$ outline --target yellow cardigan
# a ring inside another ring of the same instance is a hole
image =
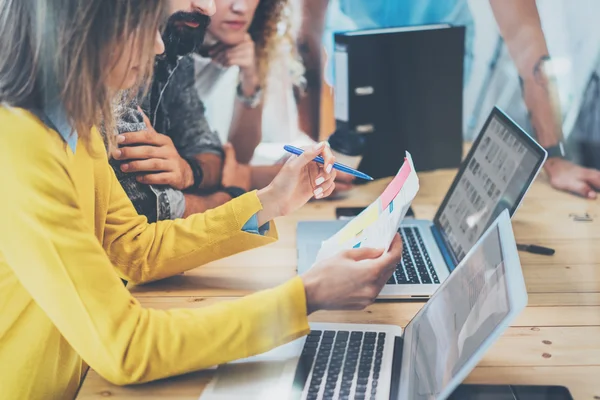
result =
[[[164,278],[232,254],[273,242],[275,238],[243,232],[240,228],[262,207],[255,193],[249,193],[219,208],[187,219],[148,224],[145,218],[139,217],[108,164],[100,136],[94,131],[90,144],[80,140],[75,155],[56,131],[47,129],[36,117],[23,109],[0,109],[0,399],[72,399],[81,381],[84,361],[105,378],[116,384],[139,383],[193,371],[263,352],[308,333],[305,293],[301,280],[296,278],[281,286],[234,301],[200,309],[163,311],[142,308],[123,285],[119,277],[138,283]]]

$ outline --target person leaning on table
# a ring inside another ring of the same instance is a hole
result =
[[[331,163],[331,154],[322,145],[289,162],[269,188],[244,195],[215,210],[185,219],[150,224],[136,213],[109,166],[102,137],[94,127],[102,120],[107,132],[115,132],[110,100],[117,90],[135,87],[149,75],[154,54],[164,51],[158,30],[165,0],[0,0],[0,55],[0,77],[0,185],[3,189],[0,201],[0,399],[65,399],[74,397],[87,363],[106,379],[118,385],[144,382],[197,370],[269,350],[308,333],[307,315],[319,309],[361,309],[371,302],[390,275],[401,254],[401,241],[396,238],[389,252],[371,249],[350,251],[319,264],[307,274],[274,288],[234,301],[200,309],[162,311],[142,308],[121,283],[119,276],[137,283],[163,278],[225,256],[275,241],[276,231],[266,222],[301,207],[315,192],[315,180],[320,176],[326,179],[320,186],[326,196],[333,190],[334,172],[327,173],[310,159],[320,153]],[[264,237],[258,231],[258,225],[269,231]],[[111,148],[113,137],[104,138]],[[207,9],[214,10],[210,0]]]

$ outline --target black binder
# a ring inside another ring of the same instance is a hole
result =
[[[463,79],[465,44],[465,28],[441,24],[433,25],[355,31],[335,34],[335,106],[336,128],[363,135],[366,141],[366,149],[359,169],[375,178],[393,176],[402,165],[405,149],[411,153],[415,166],[420,171],[458,167],[462,159]]]

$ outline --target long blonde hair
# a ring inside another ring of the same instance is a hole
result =
[[[62,103],[71,124],[81,138],[87,139],[93,126],[103,124],[107,143],[114,143],[114,131],[113,100],[116,96],[106,85],[107,78],[113,67],[110,62],[119,58],[123,43],[131,38],[135,40],[143,60],[139,84],[146,82],[151,78],[154,55],[153,50],[157,30],[165,17],[165,0],[0,0],[0,102],[14,107],[33,108],[43,108],[57,101]]]

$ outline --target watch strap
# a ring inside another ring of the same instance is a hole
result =
[[[566,154],[564,143],[561,141],[556,144],[556,145],[545,148],[546,151],[548,155],[548,158],[563,158],[567,155]]]
[[[192,187],[197,188],[200,186],[203,180],[203,172],[202,168],[200,164],[196,159],[192,158],[184,158],[185,161],[189,164],[193,174],[194,183],[193,183]]]
[[[253,95],[249,96],[246,96],[243,91],[241,81],[237,87],[236,94],[238,99],[246,106],[250,108],[256,108],[260,104],[262,97],[262,90],[260,86],[257,86]]]
[[[247,192],[242,188],[234,186],[229,186],[227,187],[222,187],[221,191],[227,194],[233,199],[234,199],[241,196]]]

